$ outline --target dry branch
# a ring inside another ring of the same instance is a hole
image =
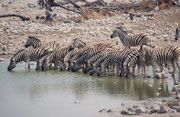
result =
[[[30,19],[30,18],[19,15],[15,14],[8,14],[4,15],[0,15],[0,18],[9,17],[17,17],[21,19],[23,21],[29,21]]]

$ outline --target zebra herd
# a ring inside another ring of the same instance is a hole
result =
[[[172,75],[174,75],[177,67],[179,71],[179,77],[180,75],[180,66],[179,61],[180,51],[180,47],[172,45],[161,47],[156,47],[151,45],[151,41],[146,35],[142,34],[135,35],[130,37],[122,28],[116,28],[113,32],[110,37],[113,38],[118,35],[124,47],[118,45],[113,43],[102,43],[88,44],[77,38],[73,39],[73,40],[68,46],[63,46],[59,43],[55,41],[48,43],[43,43],[38,39],[34,37],[30,36],[28,37],[24,46],[27,48],[20,50],[10,59],[10,63],[7,69],[8,71],[12,71],[12,69],[16,67],[16,64],[22,61],[26,62],[26,68],[30,70],[30,62],[33,61],[37,62],[36,70],[40,71],[51,70],[65,70],[75,72],[80,70],[91,75],[97,74],[98,76],[109,75],[117,75],[121,77],[139,76],[141,71],[143,71],[143,74],[146,78],[146,67],[151,65],[153,69],[153,77],[156,77],[156,68],[157,64],[160,68],[161,73],[164,67],[169,67],[170,64],[173,68],[173,72]]]

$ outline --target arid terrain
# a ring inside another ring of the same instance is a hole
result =
[[[99,16],[99,18],[94,18],[87,20],[80,20],[80,22],[76,22],[68,20],[65,23],[64,19],[71,19],[80,15],[57,7],[53,8],[53,12],[57,14],[54,21],[52,25],[44,23],[44,20],[36,19],[36,16],[45,16],[45,9],[39,9],[39,7],[36,0],[0,0],[0,15],[9,14],[19,14],[30,18],[30,21],[22,21],[21,19],[13,17],[4,18],[0,18],[0,58],[8,58],[19,50],[23,48],[27,37],[30,36],[34,36],[38,38],[43,42],[58,41],[63,46],[71,42],[74,38],[78,38],[82,40],[87,43],[107,42],[111,42],[113,43],[118,41],[118,45],[122,46],[119,38],[115,38],[111,39],[110,36],[115,28],[121,26],[131,35],[133,35],[141,33],[145,33],[151,39],[152,45],[158,46],[171,45],[175,45],[180,46],[180,39],[175,43],[175,31],[177,27],[180,27],[180,7],[171,7],[167,9],[160,9],[157,7],[153,10],[149,12],[144,12],[130,11],[133,13],[142,14],[142,17],[135,17],[132,21],[127,14],[114,14],[111,16],[107,16],[103,17]],[[164,106],[171,100],[175,101],[176,105],[180,113],[180,101],[176,99],[175,100],[175,96],[169,98],[164,102],[161,101],[164,99],[161,99],[157,102],[152,99],[152,104],[160,103]],[[178,112],[174,111],[172,112],[168,112],[168,114],[150,114],[152,115],[145,114],[139,116],[151,117],[155,116],[170,117],[176,117],[180,116]],[[107,109],[101,110],[101,113],[106,113],[113,117],[120,116],[120,110],[116,109]],[[148,105],[148,109],[149,108],[154,105]],[[119,0],[120,2],[124,2],[123,0]],[[124,106],[125,109],[129,106]],[[146,15],[151,14],[152,16]],[[142,102],[141,107],[144,102]],[[135,114],[130,115],[134,116]],[[149,103],[148,101],[145,103]]]

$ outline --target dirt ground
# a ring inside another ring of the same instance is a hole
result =
[[[37,20],[35,16],[45,16],[45,10],[38,8],[36,0],[0,0],[0,15],[7,14],[19,14],[28,17],[30,17],[30,21],[22,21],[18,18],[0,18],[0,58],[5,58],[7,59],[20,49],[24,48],[25,41],[28,36],[34,36],[38,38],[44,42],[56,41],[60,42],[62,46],[63,46],[71,42],[73,38],[78,38],[82,40],[87,43],[107,42],[111,42],[113,43],[117,41],[119,46],[123,46],[118,38],[111,39],[110,36],[112,32],[116,27],[121,26],[132,35],[141,33],[145,33],[151,40],[153,45],[158,46],[171,45],[175,45],[180,46],[180,39],[175,43],[175,29],[180,26],[180,7],[172,7],[168,9],[164,9],[160,10],[156,7],[153,11],[140,13],[142,12],[130,11],[139,14],[144,14],[144,16],[140,17],[136,17],[132,22],[129,18],[128,15],[124,14],[119,15],[115,14],[112,16],[107,16],[96,19],[82,20],[78,23],[71,21],[67,23],[63,22],[63,19],[67,19],[77,17],[79,17],[79,15],[65,10],[60,8],[54,8],[53,12],[57,14],[55,21],[53,25],[49,25],[45,24],[43,20]],[[174,113],[170,114],[163,114],[141,115],[138,117],[180,117],[180,113]],[[153,14],[153,16],[146,16],[145,14]],[[112,114],[108,115],[117,117],[113,114]]]

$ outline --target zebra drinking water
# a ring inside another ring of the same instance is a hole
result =
[[[10,71],[16,67],[16,64],[22,61],[26,62],[26,68],[30,69],[30,62],[32,61],[36,61],[40,59],[40,58],[48,53],[46,49],[41,47],[39,48],[31,48],[23,49],[19,51],[10,59],[10,63],[7,69],[9,71]]]

